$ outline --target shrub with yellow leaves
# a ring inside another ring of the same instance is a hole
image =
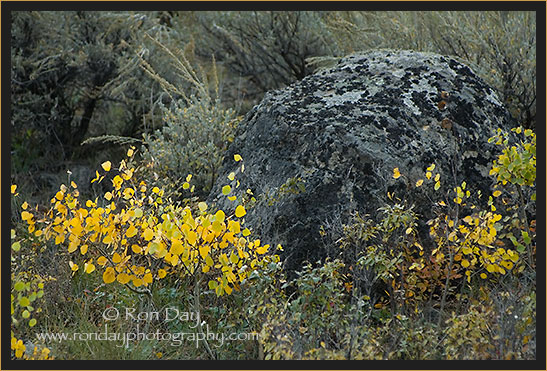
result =
[[[117,172],[112,178],[112,189],[104,194],[103,199],[87,200],[84,205],[80,200],[77,185],[72,182],[69,188],[63,184],[51,200],[52,208],[41,217],[23,210],[21,218],[28,223],[29,232],[47,241],[54,240],[56,245],[62,246],[75,257],[70,263],[73,272],[82,271],[89,274],[99,270],[106,285],[117,282],[135,291],[149,294],[154,281],[159,280],[171,274],[190,276],[208,277],[208,287],[218,295],[229,294],[248,278],[250,273],[260,266],[271,246],[262,244],[259,239],[252,239],[250,230],[243,226],[246,211],[243,205],[237,205],[234,215],[226,215],[223,210],[209,211],[206,202],[200,202],[195,206],[176,206],[163,199],[164,191],[157,187],[150,188],[144,181],[135,180],[135,168],[128,166],[127,160],[122,160],[118,169],[113,169],[109,160],[101,165],[105,172],[113,171]],[[105,173],[97,173],[92,182],[102,182],[105,178]],[[187,176],[184,189],[190,188],[191,175]],[[134,155],[134,147],[128,151],[128,160]]]

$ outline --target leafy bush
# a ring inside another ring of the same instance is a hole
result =
[[[159,104],[163,114],[164,126],[155,132],[154,136],[144,134],[143,158],[150,163],[153,179],[155,183],[166,188],[168,195],[179,198],[182,193],[180,186],[186,173],[193,173],[198,195],[206,196],[216,180],[227,146],[233,139],[235,128],[242,117],[237,117],[235,110],[223,108],[220,101],[218,75],[215,60],[212,61],[212,82],[203,67],[193,67],[183,52],[179,49],[172,51],[160,44],[160,49],[169,56],[173,69],[181,80],[191,84],[193,93],[189,98],[184,92],[157,74],[149,63],[141,59],[143,67],[151,77],[159,82],[171,101],[169,105]]]

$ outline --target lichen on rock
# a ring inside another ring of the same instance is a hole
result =
[[[510,116],[492,89],[467,66],[449,57],[434,54],[409,51],[380,50],[351,55],[341,59],[335,67],[319,71],[286,88],[267,93],[261,102],[249,112],[238,129],[238,134],[228,151],[219,177],[209,197],[225,210],[235,209],[235,203],[222,196],[221,188],[228,182],[226,176],[240,165],[232,160],[236,152],[245,160],[245,172],[236,175],[241,184],[234,192],[239,195],[250,189],[257,195],[274,194],[290,179],[300,179],[306,188],[304,192],[290,192],[269,203],[259,200],[246,216],[246,224],[271,243],[281,243],[285,248],[284,256],[289,270],[297,268],[303,260],[315,261],[325,256],[325,250],[334,241],[325,241],[319,234],[320,226],[334,219],[346,224],[353,211],[374,216],[379,208],[385,204],[388,191],[415,204],[417,211],[427,217],[431,209],[417,193],[408,190],[404,180],[391,178],[393,168],[397,167],[411,180],[417,180],[429,165],[435,163],[443,179],[477,185],[487,190],[492,179],[488,178],[488,166],[494,158],[496,149],[486,141],[498,128],[509,129],[512,124]]]

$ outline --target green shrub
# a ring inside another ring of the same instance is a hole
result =
[[[171,50],[160,44],[160,50],[169,56],[169,60],[178,78],[190,84],[192,88],[190,96],[157,74],[153,67],[143,59],[142,66],[153,79],[158,81],[171,100],[168,105],[159,103],[163,116],[163,126],[152,135],[144,134],[143,159],[149,163],[149,173],[154,182],[166,189],[168,196],[180,199],[182,192],[181,185],[186,174],[193,173],[197,194],[203,197],[207,195],[216,180],[228,144],[233,140],[235,129],[241,119],[234,110],[222,108],[219,92],[220,82],[214,58],[211,65],[210,78],[201,64],[194,68],[183,51],[179,49]]]

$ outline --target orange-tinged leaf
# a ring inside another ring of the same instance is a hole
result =
[[[100,266],[104,266],[107,262],[108,261],[106,257],[102,256],[100,256],[97,260],[97,264],[102,265]]]
[[[160,279],[165,277],[167,274],[166,270],[162,269],[159,269],[158,272],[158,276]]]
[[[393,177],[394,179],[398,179],[401,175],[401,174],[398,167],[393,169]]]

